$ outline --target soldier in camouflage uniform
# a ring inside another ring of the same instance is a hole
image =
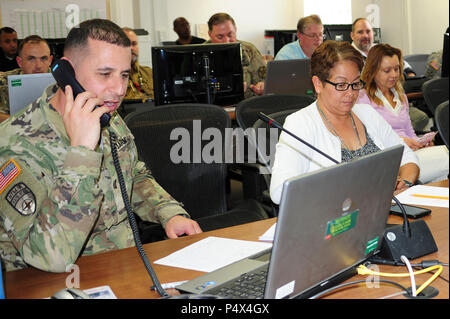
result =
[[[442,60],[442,56],[443,50],[433,52],[428,56],[426,64],[425,77],[429,79],[437,78],[441,77]]]
[[[0,72],[0,111],[1,113],[10,114],[9,105],[9,101],[8,80],[8,76],[13,75],[23,74],[22,70],[19,68],[17,68],[12,70],[4,72]]]
[[[232,17],[225,13],[219,13],[212,15],[208,22],[210,40],[205,43],[220,43],[237,42],[241,43],[242,53],[242,63],[244,76],[245,98],[246,98],[256,95],[262,95],[264,91],[264,82],[266,75],[266,64],[264,58],[255,46],[251,43],[239,40],[236,39],[236,26]]]
[[[0,112],[10,114],[9,107],[8,76],[22,74],[30,74],[50,72],[49,66],[50,67],[52,60],[52,56],[50,52],[50,48],[46,40],[36,35],[31,35],[22,40],[19,46],[17,59],[20,67],[9,71],[0,73]]]
[[[70,86],[66,86],[66,94],[55,85],[49,86],[40,98],[25,109],[0,124],[0,256],[8,271],[31,266],[50,272],[65,272],[67,266],[73,264],[80,255],[86,255],[133,246],[133,237],[122,198],[119,183],[112,159],[110,137],[114,134],[113,142],[116,146],[120,165],[123,172],[127,195],[135,212],[144,220],[160,223],[165,228],[167,236],[172,238],[185,233],[190,234],[201,232],[196,222],[188,219],[189,216],[179,204],[157,184],[143,162],[139,161],[132,134],[116,111],[126,91],[130,62],[129,40],[118,26],[107,20],[96,19],[82,22],[79,27],[72,29],[66,40],[65,56],[70,60],[80,83],[88,91],[78,95],[74,101]],[[98,119],[105,113],[111,114],[110,125],[102,130]],[[75,43],[81,39],[85,39],[85,46]],[[93,111],[95,105],[102,105]]]
[[[124,26],[123,30],[128,37],[131,43],[131,50],[132,54],[130,79],[129,77],[127,92],[125,98],[126,99],[139,99],[144,102],[149,99],[153,100],[154,98],[153,77],[152,68],[145,66],[141,66],[138,61],[139,53],[138,38],[133,29]]]

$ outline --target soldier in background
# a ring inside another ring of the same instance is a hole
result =
[[[25,74],[47,73],[50,72],[50,67],[53,57],[50,52],[50,48],[46,40],[37,35],[31,35],[22,40],[19,46],[17,60],[19,68],[5,72],[0,74],[0,112],[9,114],[9,103],[8,80],[8,76],[12,75]]]
[[[228,43],[237,42],[241,43],[242,51],[242,63],[244,74],[244,94],[246,98],[256,95],[262,95],[264,91],[264,82],[266,75],[266,64],[263,57],[256,47],[252,44],[241,40],[237,40],[236,35],[237,28],[234,19],[229,15],[225,13],[217,13],[210,17],[208,24],[210,40],[206,43]]]
[[[152,68],[147,66],[143,66],[138,63],[139,53],[139,49],[138,38],[136,34],[133,29],[124,26],[123,30],[129,39],[131,43],[131,50],[132,54],[131,61],[131,71],[128,83],[127,91],[125,99],[138,99],[144,102],[148,100],[153,100],[154,98],[153,77]]]
[[[131,53],[129,40],[121,28],[109,20],[94,19],[85,21],[69,32],[65,42],[64,57],[72,64],[77,79],[86,90],[74,99],[71,87],[67,85],[64,92],[56,84],[48,87],[38,99],[25,111],[11,117],[0,124],[0,216],[0,256],[8,271],[32,266],[45,271],[65,272],[67,267],[75,262],[80,255],[90,255],[111,250],[134,246],[133,235],[128,219],[111,153],[112,145],[116,145],[118,158],[123,173],[127,196],[134,211],[141,219],[161,224],[169,238],[202,232],[197,223],[190,219],[186,211],[156,182],[143,162],[139,161],[132,134],[116,111],[125,95],[130,67]],[[109,126],[101,129],[99,119],[105,112],[111,115]]]
[[[194,36],[191,35],[191,30],[189,22],[183,17],[178,17],[180,18],[176,18],[173,22],[173,28],[174,32],[178,34],[178,39],[176,40],[176,44],[178,45],[195,44],[201,44],[205,42],[207,40]]]
[[[0,71],[3,72],[15,69],[19,67],[16,60],[18,45],[18,39],[17,32],[13,29],[9,27],[4,27],[0,29]]]
[[[437,78],[441,77],[442,61],[442,57],[443,50],[433,52],[428,56],[426,64],[425,77],[429,79]]]

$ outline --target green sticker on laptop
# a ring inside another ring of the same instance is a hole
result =
[[[11,86],[15,87],[18,86],[22,86],[22,80],[20,79],[16,79],[11,81]]]
[[[359,212],[359,208],[351,213],[345,215],[334,220],[328,222],[325,237],[326,241],[327,240],[338,235],[347,231],[355,227],[357,218]]]
[[[369,240],[366,246],[365,254],[367,255],[368,254],[375,250],[378,246],[379,237],[377,235],[377,237],[371,240]]]

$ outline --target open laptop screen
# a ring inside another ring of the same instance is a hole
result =
[[[8,76],[8,86],[9,98],[10,112],[11,116],[15,114],[23,109],[31,103],[41,96],[45,88],[49,85],[56,82],[51,73],[40,73],[38,74],[30,74],[12,75]]]

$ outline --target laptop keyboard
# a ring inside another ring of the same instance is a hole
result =
[[[262,299],[264,296],[264,291],[267,278],[268,265],[261,269],[241,275],[241,276],[233,280],[211,290],[206,293],[210,294],[230,298],[258,299]]]

